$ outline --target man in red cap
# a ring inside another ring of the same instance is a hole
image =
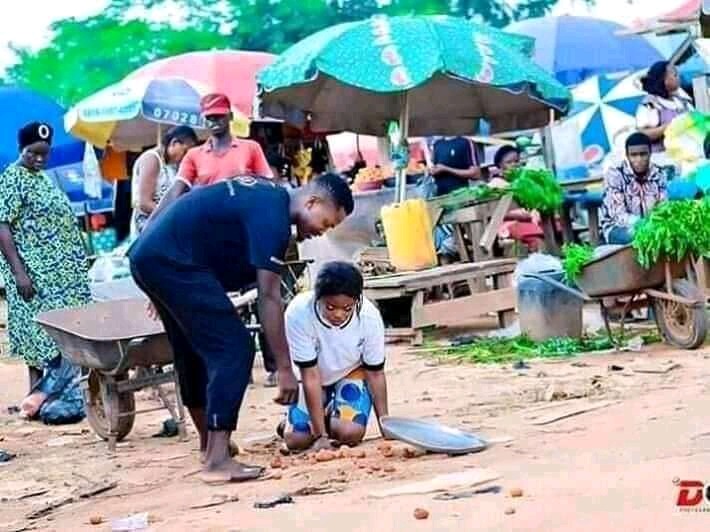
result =
[[[208,94],[201,99],[201,111],[211,135],[203,145],[191,149],[184,158],[179,169],[177,179],[151,217],[154,218],[181,195],[194,187],[209,185],[239,176],[250,175],[270,178],[274,176],[260,145],[253,140],[233,138],[230,131],[230,122],[232,118],[231,103],[225,94]]]

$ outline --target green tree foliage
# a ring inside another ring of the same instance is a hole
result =
[[[169,9],[163,0],[112,0],[102,13],[83,19],[67,18],[52,24],[53,37],[48,45],[38,51],[22,48],[15,49],[19,61],[7,71],[5,82],[24,85],[44,93],[67,106],[100,89],[119,80],[134,69],[156,59],[190,51],[222,48],[269,51],[278,54],[294,43],[319,30],[338,23],[363,19],[380,12],[392,15],[413,14],[448,14],[467,17],[477,17],[495,26],[501,27],[516,19],[545,15],[558,0],[521,0],[514,2],[503,0],[391,0],[380,4],[375,0],[182,0],[186,15],[185,24],[181,27],[135,19],[128,20],[126,14],[137,5],[152,10]]]
[[[189,28],[175,30],[165,26],[153,25],[141,20],[124,21],[102,14],[84,20],[68,19],[56,22],[52,28],[55,33],[49,45],[36,52],[26,49],[15,49],[19,62],[11,67],[7,74],[7,81],[32,88],[53,98],[65,106],[75,103],[82,98],[118,80],[139,67],[156,59],[194,50],[230,47],[229,36]]]

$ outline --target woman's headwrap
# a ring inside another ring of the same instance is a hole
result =
[[[53,129],[49,124],[41,122],[32,122],[20,129],[18,133],[18,145],[21,152],[26,147],[37,142],[43,141],[51,144],[53,136]]]

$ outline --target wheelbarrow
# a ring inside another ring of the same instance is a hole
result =
[[[578,290],[541,274],[528,273],[524,275],[538,279],[573,294],[586,302],[599,302],[608,337],[615,343],[610,324],[610,313],[621,313],[620,327],[623,335],[624,323],[627,316],[634,309],[651,308],[660,334],[667,343],[683,349],[696,349],[704,343],[708,328],[704,296],[698,287],[692,257],[677,261],[663,260],[645,270],[637,261],[635,252],[630,245],[612,248],[600,254],[584,266],[576,281]]]
[[[137,414],[167,409],[178,427],[180,438],[185,436],[184,408],[181,399],[176,372],[172,369],[173,353],[161,321],[150,320],[146,313],[147,298],[131,279],[102,284],[106,286],[92,288],[94,298],[103,300],[82,307],[57,310],[42,313],[35,319],[55,341],[63,356],[84,370],[81,383],[85,399],[88,422],[97,435],[108,442],[109,450],[114,451],[117,443],[125,438],[132,430]],[[249,313],[256,317],[257,290],[253,289],[241,294],[229,294],[230,299],[238,314],[247,313],[246,327],[255,336],[261,329],[257,319],[252,319]],[[282,263],[291,277],[283,281],[285,301],[289,301],[294,296],[296,279],[304,270],[309,262],[296,260]],[[145,388],[155,389],[163,406],[136,411],[134,393]],[[173,405],[161,385],[175,383],[176,399]]]
[[[88,422],[97,435],[108,441],[109,449],[114,452],[117,443],[126,437],[133,428],[136,414],[150,412],[167,408],[177,424],[180,436],[185,437],[184,410],[180,396],[175,371],[163,367],[172,363],[172,351],[161,322],[150,320],[146,314],[146,301],[142,297],[93,303],[82,307],[57,310],[41,313],[36,319],[57,344],[63,356],[74,364],[83,368],[82,384],[85,400]],[[156,389],[163,406],[136,412],[134,392],[149,387]],[[175,382],[176,402],[172,403],[160,385]]]

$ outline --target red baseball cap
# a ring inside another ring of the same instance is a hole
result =
[[[202,98],[200,103],[202,115],[204,116],[217,115],[225,115],[231,113],[231,105],[227,96],[223,94],[214,93],[206,95]]]

